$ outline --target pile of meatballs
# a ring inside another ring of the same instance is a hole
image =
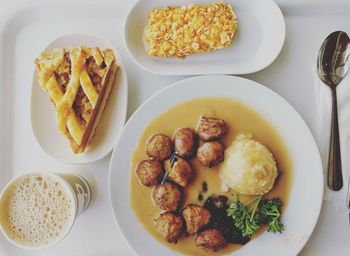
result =
[[[205,229],[211,218],[210,211],[199,205],[193,204],[189,204],[180,210],[182,199],[183,190],[190,182],[193,175],[193,170],[189,162],[192,157],[197,157],[199,161],[203,166],[212,167],[223,161],[224,157],[224,146],[219,140],[227,131],[227,126],[223,120],[214,118],[210,118],[202,116],[195,131],[190,128],[182,128],[176,131],[172,139],[166,135],[160,134],[155,134],[148,139],[146,146],[146,153],[150,158],[139,163],[136,169],[136,173],[141,184],[148,187],[152,187],[151,196],[155,205],[162,211],[154,220],[154,225],[160,236],[170,243],[176,243],[183,234],[192,235],[196,235],[195,242],[197,246],[209,251],[216,251],[226,246],[226,241],[221,232],[217,228]],[[174,151],[178,157],[171,167],[170,158]],[[168,173],[167,180],[161,184],[166,171]]]

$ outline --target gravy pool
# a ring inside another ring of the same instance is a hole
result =
[[[139,220],[150,234],[161,243],[183,255],[224,255],[240,248],[243,245],[230,244],[225,248],[217,252],[207,252],[196,246],[194,241],[195,236],[187,237],[183,235],[176,244],[171,244],[162,239],[157,233],[153,225],[153,219],[162,211],[153,204],[151,197],[151,188],[142,186],[138,179],[135,170],[140,161],[148,158],[145,152],[145,148],[147,140],[150,136],[157,133],[161,133],[172,137],[177,129],[187,127],[195,129],[198,122],[201,116],[213,117],[223,119],[226,123],[228,127],[228,131],[222,139],[225,148],[229,146],[236,136],[241,133],[251,133],[254,139],[264,144],[273,154],[279,171],[279,175],[272,190],[263,198],[278,197],[283,201],[282,211],[287,207],[290,192],[292,175],[292,163],[287,149],[282,139],[278,133],[267,120],[255,111],[241,102],[227,98],[198,98],[177,105],[157,117],[146,127],[141,136],[132,157],[132,161],[130,173],[130,201],[132,209]],[[183,206],[193,203],[202,205],[206,198],[214,194],[219,195],[224,195],[230,198],[236,198],[236,194],[233,190],[226,193],[221,192],[221,185],[219,177],[219,165],[212,168],[207,168],[201,165],[197,159],[193,158],[190,162],[194,171],[194,177],[189,185],[185,189]],[[204,180],[208,186],[208,191],[202,194],[204,198],[201,202],[198,198]],[[243,202],[249,201],[252,197],[239,195],[240,200]],[[263,229],[251,238],[253,239],[263,233]]]

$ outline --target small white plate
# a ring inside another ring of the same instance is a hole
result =
[[[272,234],[265,232],[257,238],[251,241],[239,250],[231,255],[297,255],[309,238],[317,222],[322,203],[323,189],[323,171],[320,156],[312,134],[303,120],[293,107],[277,94],[271,90],[255,82],[242,78],[231,76],[199,76],[178,82],[171,86],[167,87],[146,101],[132,116],[128,121],[116,146],[112,156],[109,173],[109,184],[110,200],[115,219],[129,244],[138,255],[178,255],[155,240],[143,227],[134,214],[130,206],[129,197],[130,168],[132,154],[142,133],[151,120],[175,105],[191,99],[205,97],[229,97],[242,102],[258,112],[267,119],[280,134],[289,150],[293,167],[293,173],[290,198],[288,205],[283,216],[283,221],[285,225],[285,231],[281,234]]]
[[[109,48],[113,49],[116,55],[117,63],[120,67],[116,81],[105,109],[100,123],[94,137],[84,153],[78,154],[74,154],[71,148],[68,140],[59,130],[56,124],[56,115],[55,108],[49,99],[48,93],[43,91],[35,77],[36,69],[34,73],[32,88],[31,109],[31,119],[33,131],[38,142],[44,151],[61,162],[81,164],[95,161],[107,155],[113,148],[120,134],[126,119],[127,103],[127,77],[125,67],[122,61],[121,56],[115,48],[108,42],[101,38],[92,35],[78,34],[69,34],[58,38],[50,43],[45,50],[52,50],[55,48],[67,48],[83,46],[96,46],[102,48]]]
[[[154,8],[160,8],[166,6],[179,6],[192,4],[199,4],[212,2],[212,0],[191,1],[181,0],[155,0],[151,1],[145,0],[139,0],[130,11],[127,18],[125,26],[125,38],[127,47],[130,55],[138,65],[147,71],[154,73],[166,75],[184,75],[207,74],[246,74],[259,71],[271,64],[278,55],[284,43],[285,37],[285,24],[282,12],[273,0],[228,0],[224,2],[231,4],[237,15],[238,23],[238,29],[233,39],[232,45],[228,48],[208,53],[198,54],[189,56],[184,59],[175,58],[163,58],[151,57],[147,55],[144,45],[143,34],[149,12]]]

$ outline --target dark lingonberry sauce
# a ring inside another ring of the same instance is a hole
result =
[[[238,229],[234,225],[233,221],[231,217],[227,216],[227,212],[226,212],[229,207],[228,197],[224,196],[217,196],[211,195],[213,196],[208,197],[206,201],[204,202],[203,206],[210,211],[211,215],[210,221],[207,227],[210,228],[216,228],[220,230],[227,241],[227,242],[237,244],[241,244],[243,245],[250,241],[250,237],[243,237]]]

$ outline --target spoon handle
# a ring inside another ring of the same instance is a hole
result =
[[[331,88],[332,94],[332,111],[331,130],[330,141],[329,154],[328,165],[327,182],[328,186],[331,190],[336,191],[340,190],[343,186],[342,169],[341,156],[339,136],[338,114],[337,103],[337,96],[335,87]]]

